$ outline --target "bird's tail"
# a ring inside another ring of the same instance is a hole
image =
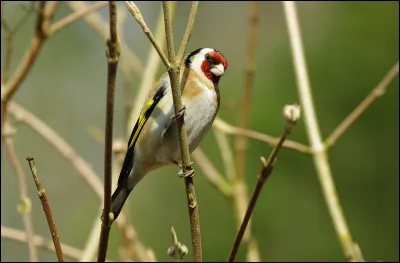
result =
[[[120,213],[124,204],[132,190],[131,188],[130,190],[125,187],[118,186],[114,193],[113,193],[111,201],[111,211],[114,215],[114,220],[116,220]]]

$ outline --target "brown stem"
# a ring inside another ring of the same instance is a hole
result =
[[[277,156],[284,142],[294,126],[297,120],[287,120],[285,130],[278,143],[271,153],[267,162],[264,157],[261,157],[261,169],[259,173],[256,187],[253,193],[237,235],[231,250],[228,262],[232,262],[234,261],[240,244],[242,240],[246,230],[247,225],[249,224],[250,218],[252,214],[260,193],[265,181],[269,178],[270,174],[271,174],[275,164]]]
[[[32,155],[28,154],[26,158],[30,167],[36,186],[38,193],[40,199],[44,210],[49,227],[51,236],[52,236],[54,246],[56,251],[57,257],[59,262],[64,262],[64,258],[62,250],[59,239],[59,235],[54,222],[49,202],[47,197],[46,192],[41,183],[36,168],[34,161],[34,159]]]
[[[15,152],[14,143],[12,138],[7,136],[5,140],[5,144],[7,153],[9,157],[11,163],[17,175],[19,186],[20,195],[21,203],[18,207],[18,210],[22,217],[27,236],[27,242],[29,250],[29,258],[31,262],[38,262],[38,257],[37,250],[35,246],[33,238],[34,234],[31,213],[31,201],[28,196],[27,185],[26,186],[25,175],[23,169],[17,157]]]
[[[168,68],[168,72],[170,79],[175,113],[181,112],[182,108],[181,91],[179,78],[180,76],[180,66],[177,62],[173,40],[173,34],[170,16],[169,5],[168,1],[163,1],[164,18],[169,62],[171,66]],[[192,176],[185,176],[185,183],[187,198],[191,230],[193,253],[193,260],[196,262],[202,262],[202,253],[199,216],[198,207],[193,180]],[[183,117],[176,119],[176,123],[178,132],[182,161],[182,173],[194,172],[193,168],[191,167],[190,156],[188,145],[186,129]]]
[[[104,169],[104,207],[102,221],[103,219],[101,230],[98,254],[98,262],[104,262],[106,257],[109,236],[111,224],[109,215],[111,207],[111,195],[112,173],[112,148],[113,126],[114,99],[115,95],[115,85],[118,62],[120,51],[119,42],[117,34],[117,12],[116,1],[109,1],[110,29],[110,37],[107,43],[108,74],[107,89],[106,121],[105,128],[105,146]]]
[[[337,127],[329,136],[325,141],[325,147],[328,148],[333,146],[334,144],[356,120],[360,117],[373,102],[380,97],[385,93],[387,88],[394,78],[398,75],[399,71],[399,62],[397,61],[396,63],[373,90]]]

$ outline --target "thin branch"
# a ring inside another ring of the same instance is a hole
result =
[[[107,59],[108,67],[107,90],[106,121],[105,119],[105,144],[104,167],[104,205],[101,230],[98,253],[98,262],[104,262],[106,258],[110,229],[113,219],[110,220],[109,216],[111,208],[112,168],[112,148],[113,126],[114,101],[115,93],[115,86],[118,62],[120,53],[120,45],[117,33],[117,14],[116,1],[109,1],[110,31],[110,37],[107,43]]]
[[[64,18],[52,24],[52,25],[49,30],[49,35],[53,35],[59,31],[60,30],[76,21],[85,16],[91,13],[101,9],[107,6],[108,2],[104,1],[100,1],[94,4],[88,5],[84,8],[80,9]]]
[[[170,63],[167,58],[160,46],[157,42],[153,34],[149,28],[148,27],[144,20],[140,10],[139,9],[133,1],[126,1],[126,5],[131,14],[133,15],[139,24],[142,28],[145,34],[146,34],[158,53],[164,64],[167,68],[170,68]]]
[[[380,97],[385,94],[387,88],[394,78],[398,76],[399,70],[399,62],[397,61],[396,63],[373,90],[338,126],[328,137],[325,142],[325,147],[328,148],[332,147],[335,143],[345,132],[371,105],[374,101]]]
[[[5,141],[5,145],[7,153],[9,157],[10,162],[15,170],[18,180],[19,189],[21,202],[18,206],[18,210],[22,217],[23,222],[27,235],[27,241],[29,252],[29,261],[34,262],[38,262],[38,257],[37,250],[34,243],[34,234],[31,213],[31,201],[28,195],[27,186],[25,178],[25,174],[17,157],[15,151],[13,139],[9,136],[6,136]]]
[[[289,35],[293,60],[296,76],[298,92],[300,97],[301,104],[304,110],[305,125],[306,129],[313,153],[313,157],[314,163],[323,192],[325,201],[329,210],[335,229],[336,233],[341,244],[344,255],[348,261],[364,261],[357,249],[353,241],[344,215],[341,206],[333,179],[326,151],[322,142],[315,111],[312,96],[307,70],[302,43],[299,23],[297,18],[296,3],[291,1],[285,1],[283,4]]]
[[[199,3],[199,1],[193,1],[192,4],[190,12],[189,17],[184,36],[181,42],[181,43],[177,57],[177,61],[179,65],[182,63],[191,35],[195,20]]]
[[[156,77],[157,69],[159,68],[161,60],[157,52],[153,47],[149,51],[148,57],[146,63],[146,67],[135,99],[134,104],[135,105],[129,115],[129,123],[127,126],[127,137],[128,139],[136,120],[137,116],[139,116],[141,109],[144,104],[150,90],[154,85]],[[159,45],[161,49],[164,49],[166,45],[165,28],[164,26],[163,11],[161,6],[160,12],[158,18],[155,36],[155,40]],[[176,0],[170,3],[171,20],[174,18],[175,11],[177,4]]]
[[[120,37],[121,54],[125,54],[120,58],[120,67],[123,72],[125,77],[128,79],[132,76],[132,72],[136,73],[140,77],[143,73],[143,65],[140,59],[136,55],[129,47],[125,41]],[[108,28],[109,28],[108,24],[97,12],[93,12],[83,17],[83,19],[99,36],[105,40],[107,40],[109,36]],[[83,1],[68,1],[69,7],[77,12],[88,7],[88,5]]]
[[[35,166],[34,159],[32,155],[28,154],[26,158],[30,167],[37,189],[39,197],[42,203],[43,209],[44,210],[49,227],[51,236],[52,236],[54,246],[56,251],[57,257],[59,262],[64,262],[64,258],[62,250],[59,239],[59,235],[55,225],[51,211],[50,205],[47,197],[45,189],[43,188]]]
[[[278,153],[282,147],[283,143],[292,130],[300,116],[300,110],[298,106],[289,105],[284,108],[284,113],[286,120],[286,124],[285,129],[282,135],[278,144],[273,150],[270,155],[267,162],[264,157],[261,157],[261,169],[259,173],[256,187],[253,193],[237,235],[231,250],[228,262],[232,262],[234,261],[240,244],[242,240],[246,230],[246,228],[250,221],[250,218],[252,214],[262,188],[266,180],[268,179],[272,172],[276,162]],[[290,115],[293,111],[295,113]],[[289,116],[287,115],[289,110]],[[290,108],[287,110],[285,109]]]
[[[25,243],[28,242],[28,237],[26,232],[9,227],[1,225],[1,237],[11,240]],[[54,244],[52,240],[46,239],[38,235],[34,235],[33,238],[34,245],[39,248],[43,248],[55,252]],[[68,245],[61,243],[62,249],[63,247],[63,252],[65,256],[75,260],[80,258],[82,254],[82,251],[78,249]]]
[[[210,161],[201,149],[199,146],[192,154],[192,156],[196,163],[202,171],[212,185],[216,187],[219,191],[220,192],[226,196],[232,196],[233,192],[233,188],[231,184],[222,176]]]
[[[188,145],[186,127],[184,121],[184,116],[176,118],[176,124],[178,132],[180,149],[182,160],[182,170],[183,174],[187,174],[189,175],[184,177],[187,197],[187,201],[190,221],[193,252],[193,261],[198,262],[202,262],[202,253],[199,214],[198,211],[198,206],[196,198],[194,185],[192,176],[195,170],[191,167],[190,154]],[[181,88],[180,83],[180,65],[177,63],[173,39],[173,33],[170,16],[169,5],[168,1],[163,1],[165,28],[169,62],[172,67],[168,67],[168,72],[170,80],[175,113],[179,114],[182,110]]]
[[[213,128],[221,131],[227,134],[238,135],[261,141],[273,147],[276,146],[280,139],[272,136],[255,131],[241,128],[234,126],[217,117],[213,124]],[[284,142],[283,147],[298,151],[302,153],[311,154],[311,149],[307,146],[303,144],[293,141],[288,140]]]

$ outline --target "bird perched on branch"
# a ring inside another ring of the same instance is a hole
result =
[[[180,167],[181,154],[177,129],[175,119],[184,116],[190,153],[194,151],[199,145],[206,133],[212,125],[220,106],[220,95],[218,84],[221,76],[225,75],[228,65],[227,61],[219,50],[208,48],[200,48],[187,55],[184,61],[184,67],[181,71],[180,76],[182,95],[182,102],[184,110],[175,115],[170,80],[168,73],[163,74],[152,90],[131,133],[125,158],[118,180],[118,185],[112,196],[111,211],[114,215],[114,220],[116,220],[126,200],[133,189],[143,178],[148,173],[158,168],[168,165],[175,164]],[[184,174],[181,169],[179,174],[181,177],[192,176],[191,172]]]

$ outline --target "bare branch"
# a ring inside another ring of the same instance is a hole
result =
[[[233,158],[233,153],[228,141],[227,135],[219,130],[215,129],[214,131],[214,135],[221,154],[225,169],[225,174],[227,178],[230,182],[234,181],[236,177],[236,173],[235,166]]]
[[[282,147],[283,143],[292,130],[298,119],[300,116],[299,114],[297,118],[289,118],[285,116],[286,120],[286,124],[285,129],[282,135],[278,144],[273,150],[270,155],[267,162],[264,157],[261,157],[261,169],[259,173],[256,187],[253,193],[242,222],[234,243],[229,256],[228,262],[232,262],[234,261],[240,244],[242,240],[246,230],[246,228],[250,221],[250,218],[252,214],[260,193],[265,181],[268,179],[272,172],[276,162],[278,153]]]
[[[105,144],[104,167],[104,205],[100,238],[97,262],[104,262],[106,258],[110,229],[113,219],[110,220],[111,202],[112,174],[112,150],[113,128],[114,99],[115,95],[115,86],[118,62],[120,53],[120,45],[117,33],[117,14],[116,1],[109,1],[110,31],[110,37],[107,43],[108,74],[107,85],[107,99],[106,112],[105,135]]]
[[[326,151],[322,142],[314,107],[304,54],[299,23],[297,18],[296,3],[292,1],[285,1],[283,4],[286,21],[288,28],[294,66],[296,75],[298,92],[300,97],[301,104],[304,110],[304,114],[306,129],[313,153],[313,158],[326,203],[335,228],[336,233],[341,244],[343,252],[347,260],[352,261],[364,261],[356,249],[356,245],[353,241],[344,215],[341,206],[333,179]]]
[[[191,230],[193,253],[193,261],[198,262],[202,262],[202,253],[199,214],[197,201],[195,193],[195,189],[192,176],[195,170],[191,166],[190,155],[187,138],[186,125],[185,127],[184,118],[176,118],[176,124],[178,132],[182,163],[182,174],[186,174],[188,176],[184,176],[188,207]],[[175,114],[177,114],[182,111],[182,105],[180,79],[180,66],[177,62],[175,52],[173,37],[173,33],[170,16],[169,5],[168,1],[162,1],[163,5],[165,26],[166,37],[168,53],[168,59],[171,67],[168,67],[168,72],[171,84],[172,94]]]
[[[397,62],[391,69],[383,78],[379,83],[365,99],[348,115],[328,137],[325,141],[325,147],[328,148],[333,146],[334,144],[355,121],[366,111],[368,107],[370,107],[373,102],[380,97],[385,93],[387,88],[394,78],[398,76],[399,70],[399,62]]]
[[[126,1],[126,5],[131,14],[133,15],[139,24],[142,28],[145,34],[146,34],[158,53],[164,64],[168,69],[170,67],[170,63],[165,55],[163,51],[157,42],[153,34],[145,22],[141,13],[139,9],[133,1]]]
[[[62,250],[59,239],[59,235],[54,222],[50,206],[45,189],[43,188],[38,174],[35,166],[34,159],[32,155],[28,154],[26,158],[29,164],[37,189],[39,197],[42,203],[43,209],[44,210],[49,227],[51,236],[52,236],[54,246],[56,251],[57,257],[59,262],[64,262],[64,258]]]

